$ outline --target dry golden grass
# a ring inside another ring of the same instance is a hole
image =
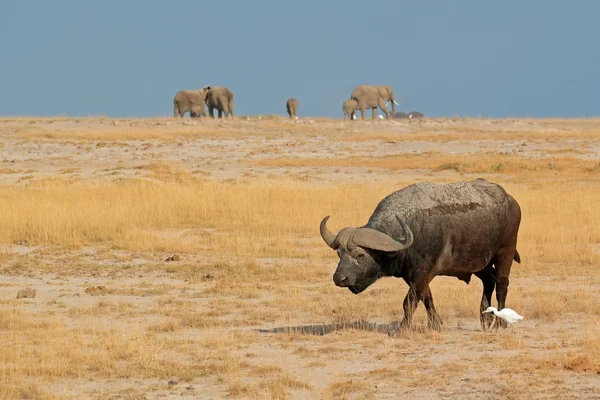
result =
[[[185,175],[184,179],[161,183],[138,180],[125,180],[119,183],[93,182],[71,182],[58,179],[40,181],[26,186],[0,188],[0,208],[6,211],[0,216],[0,242],[7,244],[26,242],[32,245],[57,245],[72,248],[93,244],[104,244],[130,250],[151,250],[184,252],[207,251],[214,255],[239,257],[250,260],[263,257],[298,257],[309,260],[334,259],[326,247],[321,246],[317,234],[319,221],[326,215],[331,215],[331,227],[335,230],[347,225],[359,226],[365,223],[378,201],[393,190],[389,186],[379,184],[320,187],[313,184],[270,182],[235,184],[193,181]],[[591,206],[600,195],[600,185],[571,183],[566,180],[525,187],[519,185],[504,185],[522,205],[523,217],[519,240],[519,250],[525,262],[517,269],[531,273],[562,273],[597,274],[598,269],[593,267],[600,259],[597,246],[600,241],[600,208]],[[312,243],[308,248],[300,243]]]

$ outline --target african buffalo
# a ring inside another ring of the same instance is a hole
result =
[[[320,233],[327,245],[337,251],[340,260],[333,276],[334,283],[340,287],[348,287],[353,294],[360,293],[381,277],[392,276],[404,279],[410,287],[403,304],[404,316],[400,327],[410,327],[412,317],[419,301],[423,301],[427,311],[429,328],[440,330],[442,322],[435,309],[429,284],[436,275],[454,276],[468,284],[473,273],[483,281],[483,294],[480,307],[481,323],[483,331],[488,328],[492,320],[490,315],[481,313],[491,305],[491,297],[495,287],[499,310],[504,308],[509,282],[509,276],[513,260],[521,262],[516,247],[521,215],[519,204],[500,186],[482,179],[472,181],[446,184],[422,183],[410,185],[389,195],[380,202],[366,224],[361,228],[345,227],[336,236],[325,227],[330,216],[325,216],[320,225]]]

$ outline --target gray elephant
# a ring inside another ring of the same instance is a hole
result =
[[[288,99],[286,103],[286,108],[290,119],[295,119],[299,104],[298,100],[293,97],[289,99]]]
[[[374,86],[378,89],[379,95],[386,101],[386,109],[387,107],[387,102],[391,102],[392,113],[393,112],[395,112],[395,105],[399,104],[396,102],[393,90],[390,86],[382,85],[376,85]]]
[[[372,119],[376,119],[376,110],[378,106],[385,114],[386,119],[389,119],[389,114],[385,103],[389,96],[384,90],[377,86],[369,85],[359,85],[352,92],[350,99],[356,100],[358,104],[358,108],[361,112],[361,119],[365,120],[366,109],[372,109]]]
[[[219,118],[223,118],[223,112],[226,119],[229,114],[233,119],[234,115],[234,96],[230,89],[223,87],[211,87],[208,91],[206,97],[206,103],[208,107],[208,112],[210,117],[214,119],[214,110],[217,109]]]
[[[356,119],[356,112],[358,108],[358,102],[355,100],[348,100],[344,101],[343,105],[344,121],[348,118],[354,120],[352,119]]]
[[[206,109],[206,95],[211,86],[204,87],[206,88],[191,90],[180,90],[173,99],[174,109],[174,117],[184,118],[186,112],[189,112],[192,118],[203,116],[207,116]]]

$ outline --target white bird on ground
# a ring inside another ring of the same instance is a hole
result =
[[[384,119],[384,116],[382,115],[378,115],[377,118],[380,119]]]
[[[499,311],[494,307],[489,307],[481,314],[490,313],[494,313],[495,317],[499,318],[503,320],[514,330],[513,324],[523,319],[524,317],[520,315],[512,309],[508,308],[504,308]],[[495,318],[490,328],[490,332],[496,323],[496,319]]]

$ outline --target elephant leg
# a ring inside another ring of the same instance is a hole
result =
[[[372,110],[372,119],[375,120],[376,118],[377,107],[373,107]]]
[[[389,119],[389,113],[385,104],[385,103],[383,99],[380,99],[379,102],[379,107],[384,113],[386,117],[386,119]],[[377,109],[374,109],[374,113],[375,111]]]
[[[223,115],[223,111],[222,109],[218,109],[218,118],[221,119]]]
[[[208,108],[209,116],[214,119],[214,107],[209,105]]]
[[[174,110],[173,112],[174,118],[177,118],[179,115],[179,110],[177,106],[174,106]]]
[[[366,108],[362,108],[360,109],[361,113],[361,119],[364,120],[366,115]]]

